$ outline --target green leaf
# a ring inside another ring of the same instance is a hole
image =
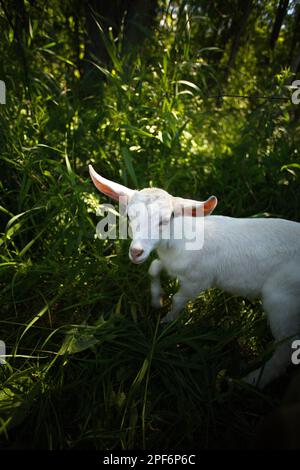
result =
[[[184,90],[177,93],[178,97],[180,95],[182,95],[186,94],[194,96],[194,93],[192,91],[188,90]]]
[[[52,298],[50,302],[47,302],[46,300],[46,304],[44,306],[34,317],[27,325],[21,335],[19,341],[23,338],[26,333],[45,313],[49,311],[50,307],[60,298],[61,294],[59,293],[53,298]]]
[[[74,354],[85,350],[90,348],[99,343],[99,339],[95,338],[95,336],[91,333],[89,329],[84,330],[83,328],[78,327],[74,327],[68,332],[64,341],[58,353],[59,355],[70,354]]]
[[[183,84],[193,89],[199,93],[201,92],[200,88],[195,84],[189,81],[185,80],[179,80],[174,83],[179,84]]]
[[[73,172],[70,162],[69,158],[67,154],[65,154],[65,160],[68,174],[72,174]]]
[[[126,166],[126,168],[136,188],[137,186],[138,188],[138,183],[136,175],[132,162],[132,157],[130,152],[126,147],[122,147],[121,150],[122,155]]]
[[[32,208],[28,210],[18,214],[12,217],[7,224],[6,229],[7,230],[14,224],[16,220],[17,220],[21,217],[35,210],[38,210],[43,208],[43,206],[39,206],[39,207]]]
[[[31,247],[40,237],[46,230],[47,228],[47,226],[46,226],[38,233],[36,237],[35,237],[30,241],[29,241],[23,249],[19,252],[19,256],[21,257],[26,254],[26,253]]]
[[[292,163],[290,164],[284,165],[281,167],[281,171],[284,170],[286,170],[290,168],[295,168],[300,169],[300,164],[296,163]]]
[[[131,125],[123,125],[125,126],[121,126],[121,128],[134,131],[135,132],[141,135],[146,137],[155,138],[155,136],[154,135],[136,127]]]

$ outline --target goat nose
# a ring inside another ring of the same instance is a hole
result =
[[[141,248],[131,248],[130,251],[133,258],[137,258],[141,256],[144,252],[145,251]]]

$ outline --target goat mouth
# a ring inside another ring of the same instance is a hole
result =
[[[130,260],[135,264],[141,264],[149,257],[147,256],[146,256],[134,258],[130,255],[129,256]]]

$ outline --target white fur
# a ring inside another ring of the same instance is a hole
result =
[[[300,332],[300,224],[282,219],[240,219],[218,216],[209,216],[204,218],[204,246],[199,252],[185,250],[184,240],[170,240],[169,244],[163,243],[156,248],[161,262],[161,268],[179,279],[180,285],[178,292],[174,295],[172,308],[163,321],[170,321],[175,319],[188,300],[195,298],[200,293],[211,287],[217,287],[235,295],[239,295],[250,299],[261,298],[265,310],[267,314],[273,336],[278,341],[290,338],[278,346],[273,356],[265,365],[263,370],[259,369],[249,374],[245,379],[248,383],[255,384],[259,381],[260,387],[264,387],[272,380],[283,373],[290,360],[292,336]],[[157,286],[157,277],[153,276],[153,281]],[[152,304],[159,304],[155,297]]]
[[[132,227],[133,237],[128,255],[132,261],[139,264],[145,261],[153,250],[157,251],[159,259],[153,261],[150,267],[152,303],[155,307],[161,306],[162,289],[160,284],[159,275],[163,269],[179,280],[179,290],[173,297],[171,310],[162,321],[166,322],[174,320],[188,301],[207,289],[216,287],[230,293],[251,299],[260,298],[266,311],[273,336],[279,343],[271,359],[261,368],[250,373],[245,379],[249,384],[257,384],[262,387],[284,372],[291,359],[291,342],[300,332],[300,224],[282,219],[247,218],[243,219],[209,215],[203,218],[193,218],[201,231],[204,223],[204,243],[202,249],[187,251],[186,239],[188,239],[191,216],[182,218],[181,209],[186,209],[191,215],[191,205],[204,208],[205,215],[211,213],[218,201],[213,197],[204,202],[187,200],[173,197],[165,191],[156,188],[130,192],[127,188],[121,187],[120,194],[128,193],[128,215]],[[149,238],[146,228],[150,212],[135,210],[139,204],[148,209],[152,206],[151,226],[159,229],[159,237]],[[95,180],[95,174],[90,174],[99,190],[117,200],[119,190],[112,182],[113,195],[106,189],[102,190],[100,176]],[[188,229],[183,239],[176,239],[176,227],[181,220]],[[170,235],[166,241],[162,235],[168,227]],[[105,186],[110,182],[105,180]],[[158,225],[162,220],[164,225]],[[138,231],[136,221],[140,227]],[[175,218],[170,217],[175,214]]]

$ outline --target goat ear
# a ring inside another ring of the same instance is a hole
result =
[[[124,186],[106,179],[98,174],[93,168],[92,165],[89,165],[89,170],[90,176],[94,184],[99,191],[108,196],[118,201],[121,197],[125,197],[130,198],[135,191],[128,188]]]
[[[173,200],[174,216],[182,215],[196,217],[202,215],[207,216],[211,214],[215,208],[218,202],[217,198],[215,196],[211,196],[205,201],[199,201],[186,199],[182,198],[174,197]]]
[[[209,215],[213,212],[216,207],[218,203],[218,200],[216,196],[210,196],[204,203],[204,216],[208,216]]]

